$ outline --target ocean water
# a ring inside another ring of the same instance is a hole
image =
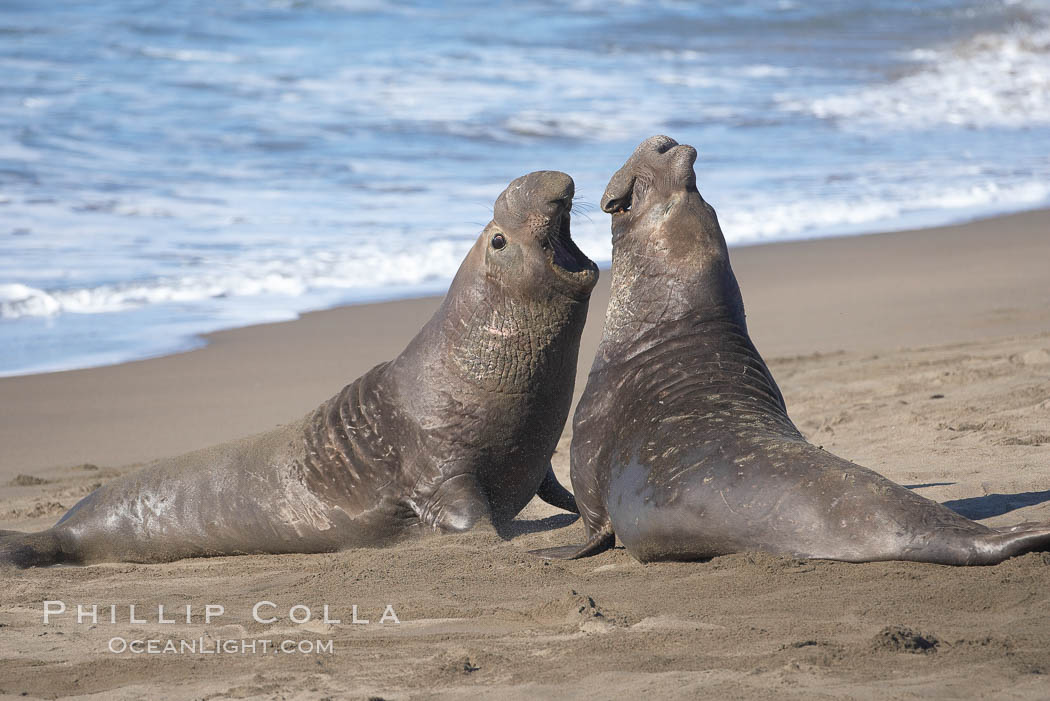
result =
[[[528,0],[505,4],[330,0],[110,0],[78,1],[0,0],[0,375],[92,366],[184,350],[200,344],[199,334],[343,303],[441,292],[490,213],[493,200],[511,179],[534,169],[562,169],[575,177],[580,207],[572,225],[579,245],[600,263],[611,258],[607,217],[595,207],[607,180],[643,138],[661,132],[697,146],[699,190],[717,209],[730,245],[936,224],[1050,204],[1050,1],[829,1],[757,0],[729,3]]]

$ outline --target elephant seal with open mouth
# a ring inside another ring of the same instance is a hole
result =
[[[1026,551],[1050,549],[1050,524],[1029,523],[998,530],[976,523],[885,478],[809,444],[789,419],[781,392],[748,335],[742,300],[715,212],[698,193],[693,166],[696,150],[658,135],[643,142],[611,180],[602,199],[602,209],[612,214],[613,254],[612,296],[602,340],[574,419],[570,476],[588,539],[587,544],[535,551],[548,557],[579,558],[612,547],[616,538],[640,561],[693,560],[744,551],[764,551],[781,555],[851,561],[907,560],[959,565],[993,564]]]
[[[22,567],[107,561],[158,562],[188,557],[260,553],[307,553],[386,544],[426,532],[458,532],[480,525],[499,526],[511,520],[535,494],[559,507],[575,511],[572,497],[556,480],[549,464],[571,406],[580,337],[598,270],[570,239],[570,210],[575,189],[571,178],[563,173],[542,170],[514,180],[495,202],[494,215],[466,256],[439,310],[397,358],[374,368],[299,422],[253,437],[165,460],[96,490],[77,504],[50,530],[28,534],[0,533],[0,562]]]

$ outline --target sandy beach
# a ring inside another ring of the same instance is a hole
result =
[[[697,563],[641,565],[622,549],[574,562],[546,562],[526,554],[528,549],[579,542],[583,525],[535,499],[518,518],[510,541],[483,536],[437,537],[383,550],[355,550],[325,555],[257,556],[188,560],[162,565],[109,564],[0,573],[0,698],[464,698],[722,698],[1047,698],[1050,694],[1050,554],[1029,554],[994,567],[960,568],[908,563],[848,564],[740,554]],[[1046,209],[935,229],[735,248],[730,255],[743,292],[751,335],[778,380],[793,420],[810,440],[991,526],[1050,519],[1050,215]],[[92,489],[149,461],[251,434],[297,419],[371,367],[397,354],[435,310],[438,300],[429,298],[341,308],[309,314],[296,321],[215,333],[200,350],[110,367],[0,379],[0,529],[43,530]],[[110,651],[114,640],[293,641],[332,648],[299,653],[144,654]],[[602,328],[609,282],[607,273],[592,298],[576,389],[580,393]],[[562,482],[569,485],[568,426],[553,462]],[[76,621],[76,604],[105,606],[95,624]],[[273,602],[274,623],[257,623],[251,613],[257,602]],[[192,607],[191,621],[159,622],[158,604],[169,613]],[[46,600],[63,601],[70,610],[43,624]],[[293,623],[289,608],[309,606],[312,621]],[[207,624],[202,619],[207,604],[220,604],[225,612]],[[379,622],[389,604],[400,622]],[[129,604],[146,623],[130,623]]]

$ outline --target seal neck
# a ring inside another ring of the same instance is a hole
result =
[[[602,344],[621,344],[648,337],[655,332],[674,333],[675,329],[694,328],[708,322],[728,323],[747,336],[745,316],[741,294],[724,245],[682,255],[672,247],[641,245],[622,240],[613,246],[612,290],[603,336]]]
[[[497,280],[486,276],[481,265],[475,265],[476,248],[461,267],[438,311],[395,363],[423,367],[431,381],[436,379],[490,392],[508,394],[543,394],[545,387],[565,383],[567,375],[574,379],[580,338],[586,318],[588,300],[571,298],[552,290],[540,295],[516,295]]]

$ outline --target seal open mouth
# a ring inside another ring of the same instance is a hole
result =
[[[597,267],[573,242],[570,232],[570,219],[575,187],[571,177],[559,171],[536,171],[515,179],[498,197],[493,209],[493,223],[513,234],[521,234],[521,246],[527,246],[531,262],[538,273],[545,261],[553,275],[553,280],[543,271],[542,275],[545,282],[554,282],[561,292],[579,298],[585,298],[598,280]],[[537,244],[542,257],[536,256]]]
[[[595,276],[597,269],[596,265],[577,247],[571,236],[570,229],[570,213],[567,208],[562,215],[558,226],[549,229],[542,245],[555,272],[561,276],[582,283]]]

